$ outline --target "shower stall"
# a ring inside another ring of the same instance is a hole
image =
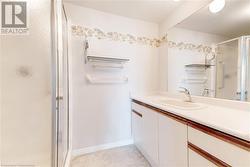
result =
[[[68,29],[67,18],[62,2],[56,1],[56,14],[55,22],[57,23],[55,27],[55,32],[56,44],[54,50],[56,51],[55,56],[56,54],[55,61],[55,74],[56,78],[55,85],[55,95],[54,102],[56,105],[55,111],[56,113],[55,118],[56,118],[54,130],[54,143],[55,141],[54,149],[55,147],[54,156],[54,166],[62,167],[69,163],[69,151],[71,146],[70,143],[70,133],[69,122],[70,124],[69,115],[69,75],[68,52]]]
[[[216,97],[219,98],[229,99],[233,100],[250,101],[250,96],[249,92],[250,86],[250,48],[250,36],[241,36],[241,37],[225,41],[218,44],[217,45],[216,68]]]
[[[69,126],[69,100],[68,96],[69,88],[68,76],[67,25],[67,18],[64,12],[60,0],[25,0],[24,3],[27,3],[27,11],[28,33],[24,35],[1,35],[0,46],[0,120],[0,166],[23,166],[62,167],[67,161],[67,156],[70,148],[69,135],[70,131]]]

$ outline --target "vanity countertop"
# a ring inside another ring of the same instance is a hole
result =
[[[236,102],[232,101],[233,104],[230,104],[230,101],[226,101],[221,99],[215,99],[215,105],[212,104],[211,101],[212,98],[207,98],[207,101],[210,101],[210,103],[204,103],[204,97],[202,103],[198,100],[196,100],[200,98],[195,98],[196,101],[203,106],[202,108],[193,110],[189,109],[182,109],[174,107],[170,105],[164,104],[157,102],[157,99],[161,99],[163,98],[170,99],[174,99],[178,100],[177,98],[169,97],[161,95],[147,96],[134,96],[136,95],[130,97],[133,99],[139,101],[160,109],[169,112],[187,119],[201,124],[215,129],[231,135],[245,140],[250,141],[250,103],[246,102]],[[225,103],[222,105],[218,105],[218,103]],[[237,103],[239,105],[236,107]]]

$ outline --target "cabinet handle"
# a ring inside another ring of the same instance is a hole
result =
[[[134,110],[132,110],[132,112],[141,117],[142,117],[142,114]]]
[[[230,165],[226,163],[214,156],[210,154],[204,150],[193,144],[189,142],[188,143],[188,148],[192,150],[198,154],[214,164],[219,167],[231,167]]]

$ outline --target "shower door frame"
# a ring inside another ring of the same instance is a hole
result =
[[[51,79],[52,83],[52,107],[52,136],[51,155],[51,166],[53,167],[57,167],[57,137],[58,139],[57,132],[57,120],[58,122],[57,115],[57,102],[56,97],[57,93],[56,90],[57,81],[56,83],[57,63],[57,39],[57,0],[52,0],[51,3],[51,39],[52,51],[51,49],[52,54],[51,63],[52,71],[52,75]]]
[[[62,0],[52,0],[51,3],[51,27],[52,33],[51,37],[52,49],[52,154],[52,161],[51,163],[53,167],[61,167],[59,162],[59,141],[60,136],[59,132],[60,116],[60,112],[59,105],[63,98],[60,97],[59,90],[59,68],[60,64],[59,59],[59,49],[61,49],[59,45],[60,35],[58,31],[60,27],[58,26],[62,26],[62,17],[65,17],[66,21],[66,30],[67,32],[68,24],[67,17],[65,11]],[[70,133],[71,135],[69,113],[69,108],[68,106],[68,110],[67,115],[68,115],[67,126],[67,152],[65,157],[64,157],[62,165],[64,166],[68,164],[70,159],[71,142]],[[69,106],[69,79],[68,77],[67,79],[67,87],[68,95],[67,93],[68,99],[67,97],[68,104]],[[67,47],[67,60],[68,58],[68,45]],[[67,74],[69,78],[69,70],[68,68],[67,73]],[[67,35],[67,44],[68,42],[68,33]],[[67,66],[69,67],[68,60],[67,62]]]
[[[248,92],[247,87],[247,79],[249,65],[248,63],[249,55],[247,47],[248,43],[249,39],[248,41],[249,36],[243,36],[239,38],[239,52],[240,56],[239,57],[239,61],[241,65],[240,70],[240,100],[243,101],[247,101],[247,96]]]

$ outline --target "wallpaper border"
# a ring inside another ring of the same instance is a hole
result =
[[[159,39],[155,38],[142,37],[138,37],[131,34],[125,34],[117,32],[105,32],[98,28],[90,28],[77,25],[71,25],[72,33],[74,36],[93,37],[101,40],[102,39],[108,39],[113,41],[124,42],[131,44],[138,44],[147,45],[153,47],[159,47],[162,45],[166,44],[170,48],[176,48],[180,50],[188,50],[200,52],[208,54],[212,52],[212,47],[200,44],[198,45],[191,43],[180,42],[168,41],[167,38],[167,34],[163,36]]]

